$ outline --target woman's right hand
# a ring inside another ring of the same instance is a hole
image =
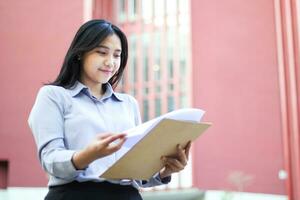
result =
[[[96,137],[86,148],[75,153],[74,154],[72,158],[72,161],[76,169],[83,169],[87,167],[90,163],[97,159],[104,157],[113,153],[119,150],[122,146],[126,140],[126,134],[115,134],[110,133],[106,134],[102,134]]]

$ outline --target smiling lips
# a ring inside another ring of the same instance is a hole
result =
[[[107,75],[109,75],[113,72],[111,70],[99,69],[97,69]]]

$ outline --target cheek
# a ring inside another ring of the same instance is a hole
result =
[[[93,68],[91,65],[87,64],[86,63],[83,67],[83,70],[85,74],[90,74],[88,75],[93,74],[94,69]]]
[[[89,55],[84,58],[83,63],[86,68],[92,69],[94,67],[98,66],[101,61],[101,59],[99,59],[99,58],[95,53],[90,55]]]
[[[116,65],[115,70],[114,68],[114,73],[116,73],[120,68],[120,63],[119,61]]]
[[[87,71],[92,72],[93,72],[97,70],[97,66],[98,66],[97,62],[94,60],[87,60],[83,63],[83,67],[84,71],[89,72]]]

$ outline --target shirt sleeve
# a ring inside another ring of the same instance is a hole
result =
[[[135,125],[137,126],[141,124],[142,123],[141,116],[139,108],[139,105],[136,99],[132,97],[133,107],[134,115]]]
[[[56,94],[55,94],[53,86],[45,86],[40,89],[36,101],[29,116],[28,123],[31,129],[38,149],[38,153],[39,159],[44,170],[48,173],[56,177],[67,180],[71,180],[75,178],[82,170],[76,170],[71,160],[73,155],[76,151],[66,149],[64,141],[64,107],[63,98]]]
[[[166,177],[162,179],[160,178],[159,173],[156,173],[150,180],[146,181],[145,180],[141,181],[138,182],[139,186],[142,187],[146,188],[147,187],[160,186],[158,185],[168,184],[171,180],[171,176]]]

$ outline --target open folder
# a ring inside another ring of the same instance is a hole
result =
[[[135,128],[128,131],[128,139],[120,151],[116,153],[117,161],[99,176],[102,178],[111,179],[125,179],[148,180],[163,167],[163,163],[161,160],[161,156],[171,156],[177,154],[177,143],[184,147],[187,145],[188,141],[193,141],[205,131],[211,124],[209,123],[198,123],[204,113],[201,109],[182,109],[167,114],[145,123]]]

